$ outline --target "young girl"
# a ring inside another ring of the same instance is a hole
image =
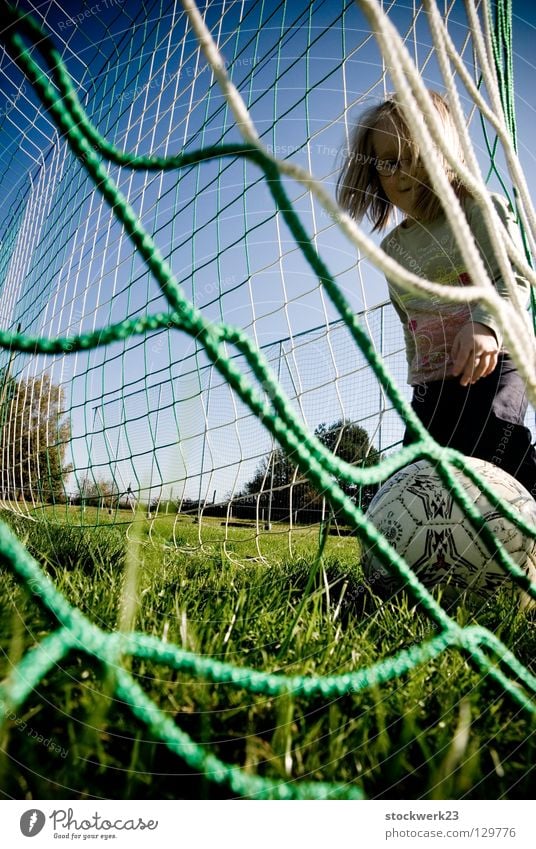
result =
[[[446,303],[423,295],[408,293],[388,278],[390,297],[403,325],[409,372],[408,382],[413,386],[412,408],[437,442],[493,463],[513,475],[536,497],[536,457],[530,431],[523,425],[528,403],[523,382],[502,344],[501,331],[492,314],[478,304]],[[437,196],[432,189],[395,96],[365,112],[355,130],[337,187],[338,203],[359,221],[367,214],[377,231],[387,227],[395,206],[405,217],[382,241],[383,250],[408,270],[432,281],[457,286],[471,284],[471,269],[466,267]],[[488,273],[500,295],[508,299],[508,291],[501,277],[480,208],[444,159],[445,170],[464,212]],[[463,154],[447,103],[437,92],[428,92],[442,122],[446,141],[462,163]],[[505,199],[492,193],[491,198],[509,237],[521,247],[519,233],[511,210]],[[529,283],[517,275],[521,301],[528,301]],[[411,441],[406,431],[404,445]]]

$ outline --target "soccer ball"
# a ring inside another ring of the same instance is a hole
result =
[[[492,595],[503,585],[514,585],[509,575],[494,558],[430,462],[421,460],[403,468],[390,478],[376,494],[367,511],[367,517],[402,557],[428,589],[443,588],[443,599],[456,602],[466,593],[480,597]],[[487,522],[488,526],[517,564],[536,582],[536,540],[524,535],[521,530],[492,507],[479,488],[455,468],[454,474]],[[529,523],[536,525],[536,503],[526,489],[514,478],[494,465],[475,458],[466,458],[466,463],[484,478],[502,500],[510,504]],[[364,573],[375,592],[380,595],[391,594],[400,588],[400,580],[382,565],[375,552],[375,546],[365,550],[362,560]]]

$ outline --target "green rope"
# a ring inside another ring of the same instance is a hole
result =
[[[42,355],[87,350],[166,327],[181,330],[195,338],[238,396],[263,423],[308,479],[377,552],[379,560],[402,581],[439,628],[438,636],[370,666],[340,675],[319,677],[289,676],[239,667],[202,657],[143,634],[110,634],[102,631],[71,606],[7,527],[0,523],[0,563],[10,568],[60,624],[58,628],[22,659],[0,687],[0,717],[24,702],[50,669],[73,652],[90,654],[109,671],[115,694],[177,755],[212,781],[228,786],[236,794],[259,798],[363,798],[361,789],[338,784],[277,782],[249,775],[207,753],[179,729],[146,695],[128,671],[111,660],[127,655],[159,662],[214,682],[227,683],[254,693],[333,697],[364,690],[397,678],[450,649],[467,653],[473,663],[530,713],[536,712],[531,696],[536,692],[536,680],[494,635],[484,628],[458,626],[433,598],[405,562],[369,522],[333,479],[362,484],[378,482],[419,457],[431,460],[487,546],[518,586],[536,598],[536,589],[495,538],[454,473],[459,468],[480,487],[491,503],[529,534],[536,537],[536,530],[520,520],[512,509],[504,507],[482,479],[464,465],[463,456],[435,444],[399,392],[327,268],[315,250],[284,189],[276,163],[254,147],[238,144],[214,146],[170,157],[134,156],[113,146],[93,128],[79,102],[59,53],[35,21],[8,4],[1,4],[8,24],[0,36],[13,58],[32,83],[51,116],[122,225],[168,301],[170,312],[126,320],[87,334],[57,340],[0,332],[0,347]],[[172,270],[103,165],[102,157],[114,164],[140,170],[170,170],[198,164],[216,157],[240,157],[253,162],[262,172],[273,199],[309,265],[319,279],[399,415],[403,417],[416,442],[372,467],[356,468],[337,459],[303,427],[265,359],[243,330],[208,321],[183,293],[175,279]],[[225,352],[225,344],[232,344],[244,357],[263,390],[262,394]],[[55,87],[26,49],[21,33],[39,50],[49,68]],[[485,647],[499,660],[512,679],[483,651]]]

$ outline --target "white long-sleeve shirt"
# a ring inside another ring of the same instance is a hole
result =
[[[493,315],[479,304],[441,302],[437,298],[406,292],[387,277],[391,301],[402,322],[408,363],[408,383],[415,385],[452,377],[453,360],[451,354],[453,342],[460,329],[467,323],[477,322],[492,328],[502,351],[502,334]],[[471,274],[464,261],[446,218],[443,214],[430,223],[410,222],[408,226],[399,225],[385,237],[381,244],[385,252],[407,269],[434,282],[460,286],[472,283]],[[509,295],[498,266],[481,211],[474,199],[468,197],[462,203],[467,220],[490,277],[500,295],[508,299]],[[490,194],[493,204],[511,239],[523,251],[518,225],[506,199],[497,194]],[[529,282],[520,275],[516,275],[521,302],[528,304]]]

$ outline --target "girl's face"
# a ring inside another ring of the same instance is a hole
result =
[[[373,164],[385,195],[392,204],[412,219],[418,218],[416,207],[419,194],[422,190],[425,173],[421,164],[412,162],[412,154],[408,145],[400,137],[392,120],[385,116],[376,126],[372,132],[372,143],[375,160]]]

